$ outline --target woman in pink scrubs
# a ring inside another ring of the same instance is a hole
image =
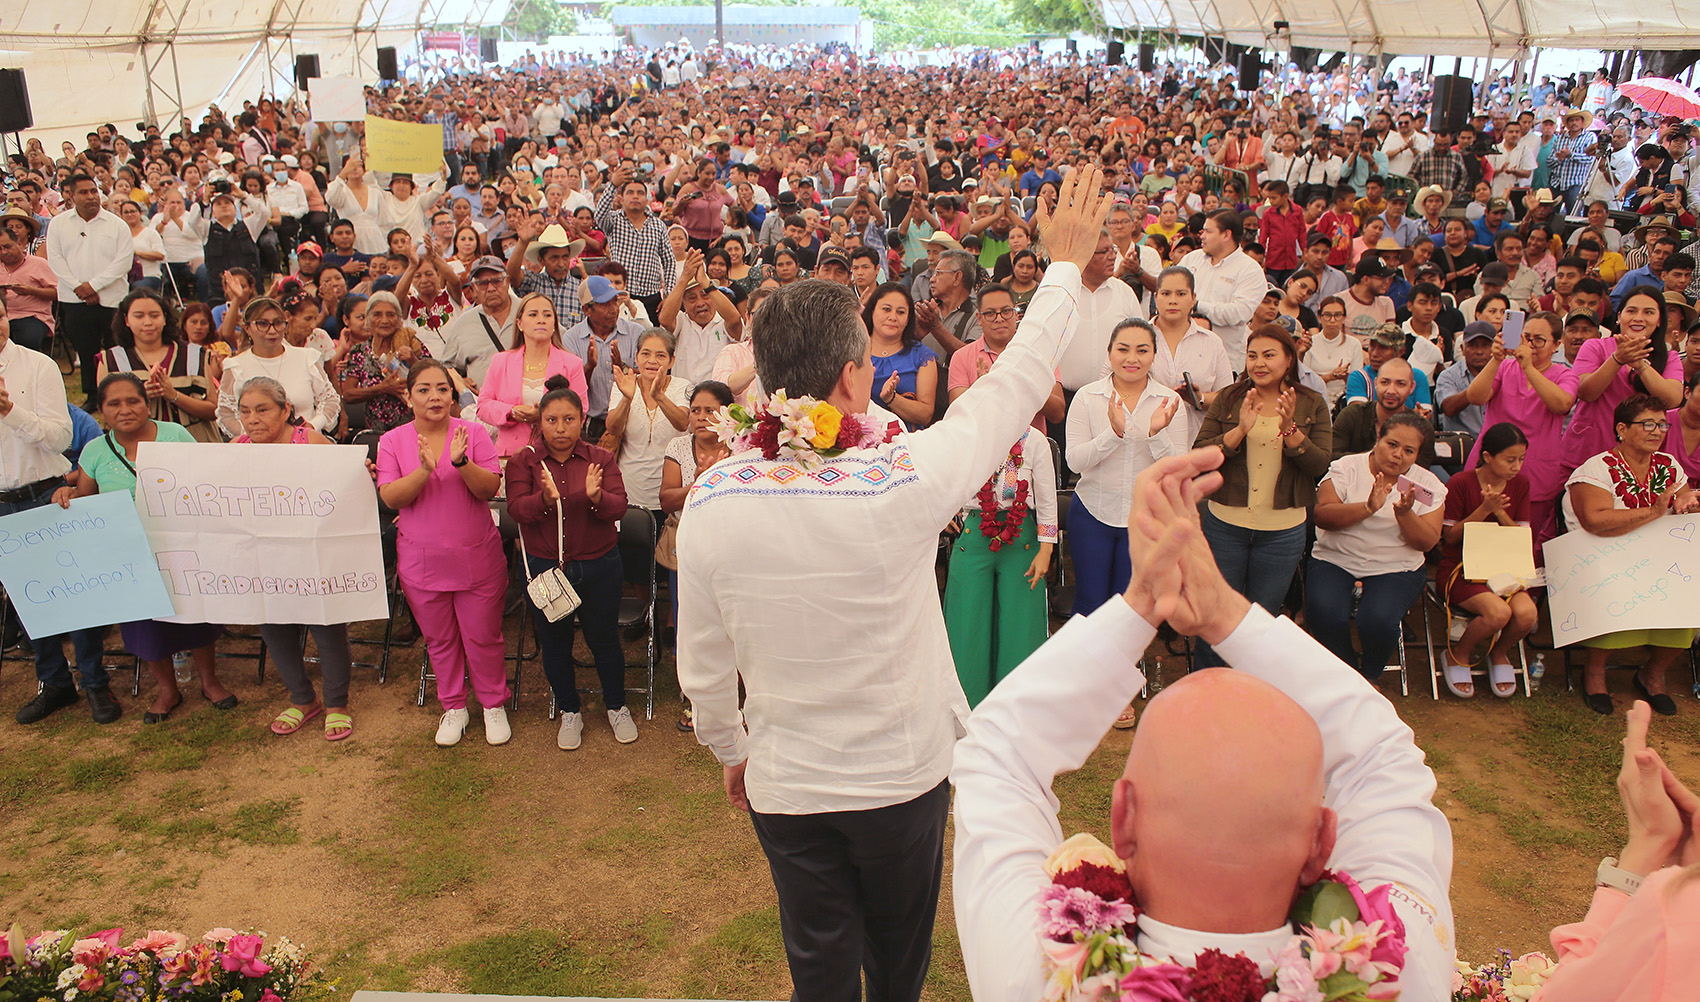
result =
[[[1664,450],[1675,457],[1689,478],[1691,488],[1700,480],[1700,390],[1700,372],[1686,382],[1683,405],[1667,412],[1667,419],[1670,423]]]
[[[1502,334],[1495,337],[1493,355],[1466,391],[1469,404],[1485,405],[1482,426],[1485,430],[1505,421],[1522,430],[1529,442],[1522,472],[1530,484],[1530,521],[1537,545],[1557,535],[1554,513],[1565,482],[1560,461],[1564,418],[1575,404],[1579,377],[1569,366],[1552,361],[1564,326],[1557,314],[1539,311],[1527,317],[1521,342],[1513,352],[1505,351]],[[1479,463],[1481,442],[1479,437],[1464,467],[1473,471]]]
[[[1643,285],[1629,292],[1617,314],[1618,333],[1613,337],[1594,338],[1582,344],[1572,365],[1578,375],[1577,404],[1564,434],[1561,452],[1561,470],[1565,478],[1584,461],[1616,447],[1613,416],[1616,406],[1633,394],[1646,393],[1660,400],[1667,409],[1681,404],[1683,375],[1680,356],[1668,348],[1665,337],[1666,309],[1662,291]]]
[[[447,369],[438,361],[424,358],[411,365],[406,389],[415,420],[381,436],[377,461],[379,492],[384,503],[398,512],[398,574],[425,641],[437,681],[438,696],[444,711],[435,739],[441,747],[459,743],[467,725],[466,675],[484,711],[486,739],[497,746],[512,737],[503,706],[508,698],[502,631],[503,603],[508,577],[500,539],[487,505],[502,483],[496,452],[487,432],[476,424],[450,416],[456,394]]]

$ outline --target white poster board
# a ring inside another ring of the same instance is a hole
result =
[[[312,119],[317,122],[344,122],[363,121],[367,113],[363,82],[357,78],[335,77],[312,78],[309,88],[309,108]]]
[[[178,622],[334,624],[388,618],[388,610],[375,489],[366,467],[366,450],[361,446],[170,443],[145,442],[138,451],[136,506],[177,614],[170,618]]]
[[[1633,532],[1614,537],[1597,537],[1581,531],[1572,531],[1543,544],[1555,646],[1565,646],[1612,632],[1642,629],[1685,628],[1700,626],[1700,515],[1666,515]]]

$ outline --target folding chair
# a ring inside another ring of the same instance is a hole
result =
[[[1036,209],[1038,202],[1037,196],[1024,196],[1021,200],[1021,211],[1023,218],[1027,218],[1031,216]]]
[[[641,551],[639,567],[647,569],[637,579],[640,584],[647,580],[647,600],[636,596],[621,596],[617,626],[622,629],[640,624],[645,625],[646,663],[646,687],[627,687],[627,694],[637,693],[646,696],[645,720],[653,719],[655,692],[654,677],[658,659],[657,596],[657,565],[654,558],[657,530],[654,514],[646,509],[632,506],[622,518],[618,533],[618,545],[624,561],[636,551]],[[552,691],[548,719],[555,720],[559,709]],[[585,694],[601,694],[601,687],[580,687],[579,692]],[[581,668],[593,668],[594,664],[581,661],[574,655],[574,665]]]
[[[1442,680],[1444,660],[1436,658],[1430,614],[1431,608],[1443,623],[1447,622],[1448,607],[1440,593],[1436,582],[1431,581],[1425,584],[1420,604],[1422,609],[1423,628],[1431,679],[1431,696],[1438,701]],[[1518,641],[1518,662],[1514,666],[1514,679],[1520,676],[1525,697],[1533,696],[1528,670],[1529,658],[1526,642]],[[1471,668],[1472,679],[1478,676],[1488,680],[1488,668]],[[1452,641],[1449,630],[1445,632],[1446,639],[1445,643],[1448,648]],[[1453,615],[1468,615],[1454,609]]]

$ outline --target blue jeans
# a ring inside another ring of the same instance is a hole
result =
[[[1307,534],[1305,524],[1282,530],[1252,530],[1233,525],[1215,516],[1206,504],[1201,513],[1201,528],[1223,577],[1235,590],[1273,615],[1279,615],[1294,574],[1303,556]],[[1199,639],[1195,643],[1193,668],[1219,667],[1225,664],[1208,644]]]
[[[31,636],[38,682],[45,686],[67,689],[73,688],[74,682],[64,653],[63,642],[68,638],[72,642],[77,668],[85,691],[102,690],[109,688],[109,678],[103,663],[103,644],[108,627],[102,626],[69,631],[69,633],[38,638]],[[45,483],[33,499],[13,502],[0,502],[0,516],[38,508],[50,503],[53,490],[64,483],[62,479]]]
[[[1335,656],[1374,682],[1397,653],[1399,628],[1404,617],[1421,595],[1427,573],[1424,568],[1360,577],[1326,561],[1312,558],[1308,567],[1305,603],[1306,630]],[[1361,654],[1352,647],[1352,586],[1361,579],[1364,588],[1355,614]]]
[[[1092,515],[1076,494],[1069,509],[1067,527],[1070,554],[1075,574],[1075,593],[1072,611],[1074,615],[1089,615],[1115,595],[1125,591],[1129,585],[1131,570],[1127,528],[1105,525]]]
[[[1577,215],[1583,215],[1585,207],[1580,202],[1582,193],[1586,185],[1585,182],[1561,188],[1560,204],[1569,212]]]
[[[572,657],[574,619],[580,623],[603,689],[603,702],[609,711],[625,706],[625,664],[618,623],[623,574],[617,545],[601,556],[588,561],[567,561],[561,567],[582,601],[575,613],[552,623],[528,599],[540,644],[543,668],[561,712],[581,712],[581,706]],[[549,562],[523,553],[528,577],[547,569]]]

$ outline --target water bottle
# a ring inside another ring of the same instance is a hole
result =
[[[191,667],[192,657],[188,652],[176,652],[172,657],[176,682],[181,685],[191,681],[192,675]]]
[[[1531,691],[1538,691],[1545,671],[1544,660],[1544,654],[1536,653],[1532,664],[1528,666],[1528,674]]]

